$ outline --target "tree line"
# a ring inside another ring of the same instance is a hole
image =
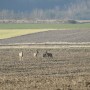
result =
[[[18,11],[20,12],[16,12],[12,10],[5,9],[0,11],[0,20],[45,20],[58,19],[56,20],[61,19],[59,20],[73,19],[78,20],[76,19],[81,20],[86,20],[90,19],[90,1],[87,2],[89,3],[83,3],[85,2],[72,4],[71,2],[70,6],[66,7],[67,8],[62,9],[58,6],[57,6],[52,9],[40,9],[38,8],[34,9],[30,12],[26,12],[24,11],[25,12]]]

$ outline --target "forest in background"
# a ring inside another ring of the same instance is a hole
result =
[[[90,20],[90,0],[6,0],[8,1],[4,0],[1,0],[0,3],[0,20],[73,20],[71,19],[76,20]]]

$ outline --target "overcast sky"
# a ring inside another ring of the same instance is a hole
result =
[[[35,8],[44,9],[49,9],[53,8],[57,6],[61,8],[67,7],[70,3],[73,3],[79,0],[0,0],[0,10],[5,9],[13,10],[20,11],[18,10],[23,11],[27,11],[31,10]]]

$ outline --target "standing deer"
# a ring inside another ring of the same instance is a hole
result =
[[[37,57],[38,53],[39,53],[37,49],[36,53],[33,54],[34,57]]]
[[[19,55],[19,60],[23,60],[23,52],[20,52]]]
[[[51,57],[52,58],[53,57],[52,53],[48,53],[47,50],[43,55],[43,57]]]

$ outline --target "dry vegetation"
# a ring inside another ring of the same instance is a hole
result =
[[[90,90],[90,76],[72,76],[60,77],[56,77],[58,76],[54,77],[50,76],[51,77],[45,76],[38,76],[40,77],[36,76],[37,77],[29,76],[22,75],[20,76],[0,76],[0,90]]]
[[[57,48],[59,49],[51,48],[46,49],[44,48],[42,49],[38,48],[39,52],[38,56],[37,57],[33,57],[33,53],[36,52],[37,49],[36,48],[32,48],[28,47],[30,48],[0,48],[0,90],[90,90],[90,52],[90,48],[88,47],[75,47],[67,48],[69,47],[63,48]],[[43,53],[47,50],[49,53],[50,51],[53,55],[53,58],[44,58],[42,57]],[[18,53],[21,51],[23,51],[24,57],[23,56],[23,61],[19,61]]]

